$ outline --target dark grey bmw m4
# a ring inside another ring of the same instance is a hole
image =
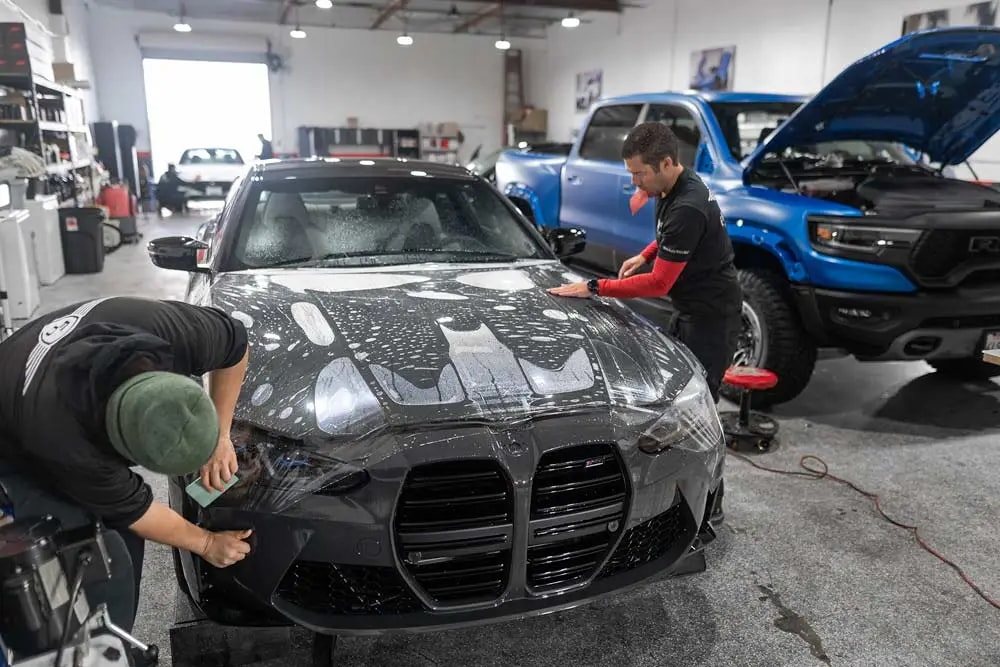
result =
[[[231,433],[240,458],[239,482],[205,509],[183,493],[190,478],[170,479],[170,504],[190,520],[214,529],[253,527],[252,554],[238,565],[219,570],[186,552],[174,553],[178,581],[195,606],[212,619],[231,625],[291,624],[325,634],[367,634],[455,628],[566,609],[670,575],[704,568],[703,551],[722,515],[724,436],[701,367],[687,349],[613,298],[556,298],[545,291],[574,278],[560,260],[581,250],[587,241],[579,230],[559,229],[544,236],[488,182],[463,168],[419,161],[312,158],[255,164],[235,183],[221,213],[194,237],[159,238],[148,245],[151,260],[161,267],[191,272],[186,301],[220,308],[245,323],[251,341],[250,364]]]

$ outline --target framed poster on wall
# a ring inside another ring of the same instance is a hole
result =
[[[589,109],[592,103],[600,98],[602,94],[602,82],[603,74],[602,70],[594,70],[576,74],[576,94],[575,107],[577,111],[585,111]]]
[[[953,7],[908,15],[904,17],[901,34],[905,35],[917,31],[950,26],[996,26],[998,4],[998,0],[987,0],[989,1],[976,2]]]
[[[735,56],[735,46],[731,46],[693,51],[691,55],[689,88],[696,90],[732,90],[733,71]]]

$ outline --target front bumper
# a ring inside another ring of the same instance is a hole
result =
[[[226,624],[293,623],[318,632],[341,634],[373,634],[453,629],[563,610],[652,581],[684,567],[685,558],[699,551],[709,515],[719,515],[724,444],[702,453],[676,449],[652,456],[608,438],[607,426],[552,421],[536,423],[523,432],[501,436],[479,429],[430,442],[413,441],[368,470],[371,479],[365,487],[340,498],[311,495],[280,515],[224,508],[196,511],[183,497],[182,480],[171,480],[171,504],[183,503],[186,516],[212,529],[253,527],[251,557],[222,571],[182,552],[183,575],[193,601],[209,618]]]
[[[795,286],[794,292],[803,323],[810,335],[822,345],[840,347],[865,360],[933,360],[967,358],[979,355],[988,332],[1000,331],[1000,290],[995,286],[902,294],[871,293],[830,290],[806,286]]]

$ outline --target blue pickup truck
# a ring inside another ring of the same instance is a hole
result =
[[[566,262],[587,276],[614,276],[623,261],[641,251],[655,236],[653,201],[633,217],[628,203],[634,188],[619,153],[626,134],[638,123],[655,120],[669,125],[679,139],[681,164],[696,171],[714,192],[726,218],[745,295],[743,335],[734,362],[762,366],[777,372],[780,383],[754,400],[763,407],[791,400],[807,386],[819,354],[849,354],[861,360],[923,360],[949,378],[982,379],[1000,375],[1000,367],[982,363],[982,350],[1000,348],[1000,191],[976,182],[948,177],[949,168],[963,163],[1000,128],[1000,30],[993,28],[950,28],[909,34],[854,63],[813,97],[725,92],[646,93],[600,100],[593,105],[568,156],[505,151],[495,165],[496,186],[544,233],[553,228],[571,228],[585,232],[585,248]],[[634,309],[658,323],[670,315],[669,298],[630,301]]]

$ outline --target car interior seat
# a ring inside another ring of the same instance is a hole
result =
[[[244,254],[247,263],[253,265],[265,265],[279,261],[307,260],[314,257],[315,249],[308,230],[309,215],[300,195],[296,193],[271,192],[265,203],[259,219],[254,225],[248,237]]]

